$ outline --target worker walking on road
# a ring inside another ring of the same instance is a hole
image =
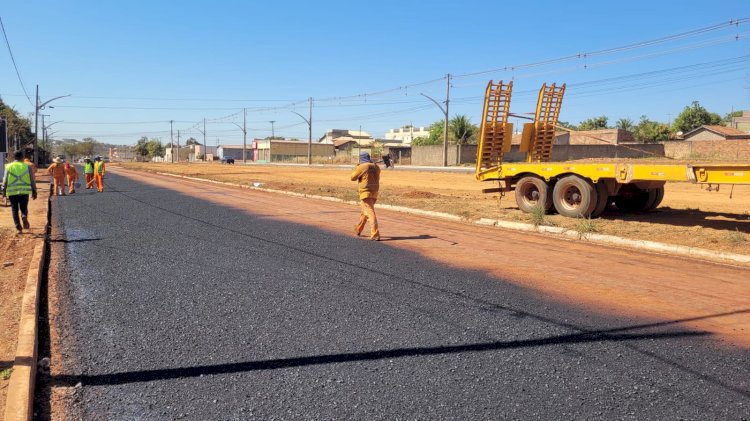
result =
[[[29,195],[35,200],[37,197],[37,190],[32,168],[23,162],[23,151],[16,151],[13,162],[5,166],[2,182],[2,190],[11,203],[11,208],[13,220],[18,234],[22,233],[23,229],[29,229],[30,225],[28,219],[28,205]]]
[[[355,227],[355,232],[358,237],[363,230],[368,220],[370,224],[370,240],[380,241],[380,236],[377,219],[375,212],[374,206],[377,200],[379,188],[380,167],[373,162],[368,152],[362,152],[359,157],[359,164],[354,170],[351,175],[351,181],[358,181],[358,188],[361,210],[360,218]]]
[[[75,166],[65,162],[64,167],[67,178],[69,190],[68,193],[71,194],[75,193],[75,185],[79,176],[78,172]]]
[[[53,181],[53,189],[54,195],[60,196],[61,195],[66,195],[65,190],[65,170],[63,166],[63,162],[61,158],[56,157],[51,165],[47,169],[48,174],[52,175]]]
[[[94,165],[90,158],[86,156],[85,160],[84,171],[86,185],[86,189],[92,189],[94,182]]]
[[[103,179],[106,171],[105,169],[105,165],[100,156],[95,157],[94,170],[94,175],[97,188],[98,192],[104,192],[104,184]]]

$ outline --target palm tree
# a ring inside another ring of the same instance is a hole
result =
[[[632,132],[635,128],[635,125],[633,121],[627,118],[622,118],[617,121],[615,128],[620,129]]]
[[[471,123],[469,117],[465,115],[457,115],[449,121],[449,129],[451,133],[456,141],[456,143],[462,145],[468,143],[468,142],[474,134],[475,128]]]

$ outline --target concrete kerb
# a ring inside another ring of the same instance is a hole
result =
[[[10,379],[7,392],[4,419],[8,421],[31,421],[33,416],[34,390],[37,365],[38,347],[38,316],[40,287],[48,242],[49,222],[51,203],[48,197],[47,210],[47,223],[45,227],[45,237],[43,242],[35,247],[28,273],[22,301],[17,348],[13,366],[13,372]]]
[[[478,220],[468,220],[459,216],[440,212],[435,212],[390,205],[378,205],[379,208],[400,212],[464,222],[518,231],[548,234],[578,240],[618,247],[628,248],[710,260],[728,263],[750,264],[750,256],[732,253],[720,252],[693,247],[674,245],[645,240],[636,240],[603,234],[589,233],[585,234],[559,227],[545,226],[541,225],[537,226],[527,223],[482,218]],[[157,174],[196,181],[205,182],[287,195],[356,205],[358,202],[345,200],[327,196],[312,195],[265,188],[258,186],[252,186],[159,172]]]

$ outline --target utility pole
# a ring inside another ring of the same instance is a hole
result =
[[[308,131],[308,165],[311,165],[311,152],[312,146],[311,148],[312,140],[312,97],[310,97],[309,100],[309,108]]]
[[[272,121],[268,121],[271,123],[272,129],[272,137],[271,135],[272,141],[275,137],[275,133],[274,126],[275,120],[270,120]]]
[[[246,157],[247,151],[246,147],[247,145],[247,138],[246,133],[247,135],[246,122],[246,108],[243,108],[243,151],[242,155],[243,159],[243,165],[246,165],[247,155]]]
[[[204,117],[203,122],[203,138],[204,142],[203,143],[204,151],[203,155],[204,157],[204,161],[208,160],[207,159],[207,152],[206,133],[206,120]]]
[[[179,159],[180,141],[180,130],[178,130],[177,133],[177,155],[176,159],[177,163],[179,163]]]
[[[174,149],[175,149],[173,133],[173,120],[170,120],[170,148],[172,152],[171,157],[171,162],[174,163]]]
[[[448,166],[448,141],[449,119],[449,100],[450,94],[451,76],[448,72],[447,77],[447,82],[445,106],[445,118],[443,154],[443,166],[446,167]]]
[[[37,83],[36,88],[36,94],[35,117],[35,126],[34,135],[33,154],[34,164],[38,166],[39,162],[38,157],[38,122],[39,100],[39,88]]]

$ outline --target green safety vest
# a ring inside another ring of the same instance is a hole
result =
[[[84,173],[87,174],[93,174],[94,172],[94,167],[93,163],[87,163],[85,164]]]
[[[29,165],[19,161],[15,161],[7,165],[8,177],[6,191],[6,196],[25,195],[29,195],[32,193],[31,180],[29,172]]]

